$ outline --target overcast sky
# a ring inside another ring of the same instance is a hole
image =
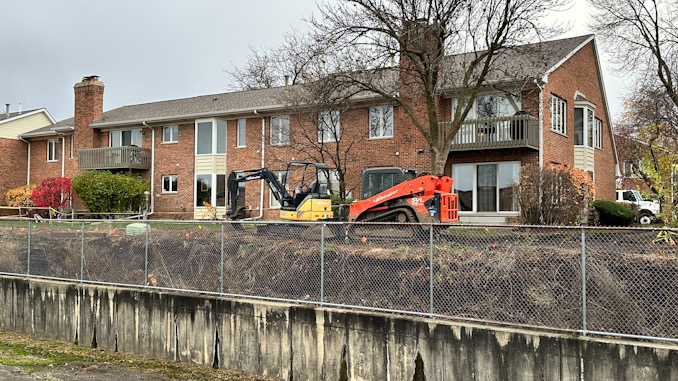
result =
[[[73,85],[86,75],[98,75],[105,84],[104,111],[127,105],[226,92],[227,79],[223,70],[245,61],[248,46],[276,45],[281,42],[283,34],[292,28],[307,29],[303,18],[317,12],[315,0],[252,0],[248,1],[204,0],[189,1],[167,0],[118,0],[114,1],[70,0],[51,1],[37,0],[4,1],[0,12],[3,16],[0,27],[0,106],[4,113],[4,104],[9,103],[11,111],[17,111],[20,102],[23,110],[45,107],[57,121],[73,116]],[[622,79],[613,76],[604,56],[603,49],[599,46],[603,62],[606,89],[613,121],[620,109],[620,98],[626,90]],[[552,16],[572,22],[573,28],[562,38],[590,33],[586,26],[588,10],[583,0],[578,0],[569,12]]]

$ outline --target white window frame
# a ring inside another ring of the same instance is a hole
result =
[[[245,148],[246,146],[246,142],[247,126],[246,119],[237,119],[237,134],[236,147],[239,148]]]
[[[163,126],[162,135],[162,143],[166,144],[169,143],[177,143],[178,141],[178,125],[166,125],[168,126]],[[166,139],[167,131],[171,131],[169,133],[170,137],[169,140]]]
[[[227,149],[227,126],[226,121],[212,118],[207,119],[196,119],[194,126],[194,136],[195,156],[220,155],[226,155]],[[203,123],[211,123],[211,143],[210,152],[206,153],[198,153],[198,138],[199,140],[198,131],[198,126]],[[223,135],[222,139],[224,152],[218,152],[219,143],[218,143],[220,139],[218,131],[220,125],[223,125]]]
[[[193,189],[194,197],[193,204],[196,209],[202,208],[205,209],[204,205],[197,205],[197,179],[199,176],[203,177],[210,176],[211,184],[212,187],[210,195],[210,204],[214,207],[221,208],[225,208],[228,203],[227,195],[228,191],[226,185],[227,179],[227,175],[223,173],[196,173],[194,176],[194,180]],[[216,205],[217,199],[217,180],[220,175],[224,177],[224,205],[218,206]]]
[[[318,117],[318,143],[330,143],[339,141],[341,136],[340,117],[340,112],[337,110],[331,110],[329,111],[323,111],[319,112]],[[329,125],[334,121],[334,126]],[[329,129],[332,127],[333,131]]]
[[[176,175],[163,175],[162,178],[161,187],[163,195],[164,194],[176,194],[178,191],[178,176]],[[168,179],[170,188],[171,189],[167,190],[165,188],[165,180]],[[175,189],[172,189],[172,184],[176,182],[176,186]]]
[[[127,131],[131,132],[130,142],[131,146],[139,147],[143,147],[143,132],[141,128],[131,128],[133,129],[113,130],[109,131],[109,147],[123,147],[123,133]],[[136,131],[139,137],[138,145],[134,145],[134,141],[135,131]],[[118,145],[114,145],[113,137],[115,133],[119,133],[118,142],[115,143]]]
[[[71,134],[70,137],[70,147],[69,158],[72,159],[73,159],[74,155],[74,135]]]
[[[594,148],[595,144],[595,120],[597,119],[595,116],[595,109],[587,105],[575,105],[575,109],[582,109],[582,144],[577,144],[576,139],[574,143],[575,147],[581,147]],[[589,127],[589,122],[588,113],[590,112],[592,116],[592,121],[594,125]],[[588,145],[589,141],[589,131],[591,131],[593,135],[591,141],[592,145]],[[572,128],[576,128],[576,125]]]
[[[58,162],[59,158],[59,139],[57,138],[55,139],[48,139],[47,142],[47,162]]]
[[[478,174],[477,167],[480,165],[497,165],[497,170],[498,170],[500,164],[513,164],[518,166],[518,173],[517,177],[519,182],[520,180],[521,161],[499,161],[497,162],[460,163],[453,164],[451,169],[452,171],[452,176],[454,176],[454,166],[473,166],[473,171],[472,186],[473,191],[472,202],[472,211],[463,211],[459,210],[460,215],[461,214],[490,213],[501,215],[516,215],[520,213],[520,211],[486,211],[478,212]],[[497,209],[499,209],[500,202],[499,195],[499,188],[497,187],[496,201]],[[497,172],[497,182],[499,179],[499,173]]]
[[[270,146],[285,146],[290,144],[290,134],[289,115],[281,115],[279,116],[272,116],[270,119]]]
[[[551,131],[563,135],[567,136],[567,101],[564,99],[554,94],[551,94]]]
[[[369,139],[388,139],[393,138],[394,134],[393,105],[381,105],[379,106],[373,106],[369,108]],[[372,117],[373,113],[378,113],[379,126],[372,126],[373,119]],[[390,124],[390,136],[385,134]],[[386,117],[385,117],[387,110],[390,110],[390,114]]]
[[[602,120],[594,116],[594,148],[600,149],[604,148],[602,146]]]

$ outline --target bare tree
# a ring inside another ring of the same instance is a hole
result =
[[[678,72],[678,9],[674,0],[588,0],[597,11],[593,16],[593,30],[603,37],[607,50],[615,60],[619,68],[627,72],[638,75],[645,88],[660,85],[664,90],[665,95],[678,107],[678,80],[676,76]]]
[[[250,46],[247,60],[243,66],[234,65],[229,69],[224,70],[227,75],[229,90],[237,91],[242,90],[251,90],[284,86],[286,79],[292,85],[314,80],[315,67],[322,62],[323,52],[320,45],[316,44],[311,35],[302,33],[295,29],[292,32],[285,34],[283,43],[279,46],[258,48]]]
[[[333,194],[345,201],[354,189],[347,182],[346,175],[347,169],[353,161],[353,151],[356,146],[363,138],[361,134],[347,133],[341,126],[342,120],[351,111],[349,102],[353,93],[341,89],[340,85],[333,80],[333,75],[319,75],[316,80],[290,87],[284,91],[281,101],[285,104],[290,113],[290,127],[279,136],[293,153],[295,158],[302,160],[325,163],[330,167],[333,173],[324,173],[328,180],[335,176],[338,183],[338,189],[331,189]],[[279,160],[283,161],[288,160],[289,152],[286,152]]]
[[[402,107],[412,123],[427,141],[431,157],[431,172],[442,173],[453,140],[482,86],[486,85],[495,67],[495,62],[513,46],[554,34],[561,29],[553,27],[549,28],[540,26],[538,20],[547,12],[564,7],[568,0],[346,0],[334,5],[321,5],[319,18],[312,19],[316,41],[326,46],[323,50],[332,52],[338,69],[337,78],[353,88],[379,95],[394,105]],[[454,97],[462,101],[456,102],[451,123],[440,125],[438,102],[443,87]],[[451,59],[446,59],[446,54],[455,54]]]

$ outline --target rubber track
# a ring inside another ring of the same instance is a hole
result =
[[[394,222],[397,214],[403,212],[407,217],[407,222],[418,222],[416,217],[412,211],[408,208],[402,207],[403,208],[398,208],[391,210],[384,214],[368,219],[362,219],[358,222]]]

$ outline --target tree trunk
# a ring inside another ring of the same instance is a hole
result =
[[[431,173],[437,176],[445,175],[444,171],[447,158],[447,152],[442,151],[435,147],[430,147],[431,169]]]

